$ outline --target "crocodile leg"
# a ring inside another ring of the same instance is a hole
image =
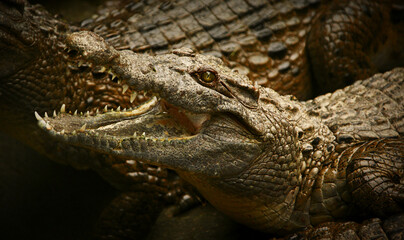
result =
[[[403,211],[403,189],[404,149],[402,139],[381,138],[380,139],[357,143],[351,146],[346,146],[335,151],[327,161],[329,163],[320,171],[313,185],[313,190],[309,194],[311,198],[310,209],[310,220],[313,225],[318,225],[322,222],[333,221],[343,218],[344,215],[348,215],[357,220],[360,220],[370,215],[386,218]]]
[[[352,199],[355,204],[365,212],[370,211],[381,217],[385,217],[395,213],[403,211],[404,195],[404,146],[401,139],[383,139],[370,142],[363,145],[358,148],[354,152],[350,152],[346,157],[351,159],[346,169],[347,178],[347,183],[352,193]]]

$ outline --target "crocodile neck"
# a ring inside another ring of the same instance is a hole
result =
[[[313,189],[329,187],[323,185],[323,175],[329,168],[330,156],[333,152],[336,138],[330,129],[321,120],[318,116],[311,116],[304,103],[297,101],[293,96],[282,96],[270,89],[260,88],[261,111],[266,114],[283,116],[272,123],[278,125],[273,129],[274,133],[280,129],[291,129],[298,140],[294,146],[298,149],[298,156],[291,157],[292,162],[288,162],[286,152],[294,152],[294,150],[282,148],[283,145],[288,145],[288,139],[274,139],[269,149],[278,149],[272,145],[279,143],[279,150],[259,157],[239,175],[234,176],[216,181],[208,180],[203,176],[199,176],[188,172],[178,171],[179,175],[194,185],[211,204],[234,219],[252,228],[283,234],[303,229],[309,225],[324,222],[316,220],[317,215],[309,210],[318,203],[312,201]],[[239,194],[240,179],[246,180],[245,184],[249,185],[248,181],[262,181],[247,176],[257,176],[260,164],[272,164],[269,168],[273,169],[273,178],[278,178],[279,182],[275,180],[267,180],[273,183],[264,191],[260,190],[259,184],[253,184],[256,188],[244,189],[244,194]],[[342,212],[340,216],[346,216],[348,210]],[[340,183],[339,187],[344,189],[346,185]],[[276,156],[286,156],[286,158],[281,159]],[[331,180],[336,181],[336,175]],[[223,189],[227,189],[224,193]]]

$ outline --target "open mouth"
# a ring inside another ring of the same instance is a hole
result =
[[[98,111],[93,115],[74,112],[66,113],[63,105],[59,113],[54,112],[53,116],[49,117],[47,114],[43,117],[36,113],[35,114],[40,126],[53,133],[66,136],[84,132],[95,134],[114,136],[121,138],[142,138],[154,140],[173,140],[186,139],[196,135],[200,132],[203,124],[210,119],[210,114],[196,114],[175,106],[169,103],[155,94],[148,93],[151,97],[140,105],[134,108],[126,109],[117,108],[113,109],[104,108],[101,113]],[[123,85],[125,90],[127,85]],[[136,94],[136,91],[131,91]]]
[[[116,73],[113,69],[114,63],[108,62],[103,63],[95,61],[89,57],[86,52],[76,48],[66,47],[65,50],[73,62],[78,62],[82,65],[90,66],[93,69],[97,68],[100,72],[109,76],[109,80],[122,89],[120,93],[129,97],[130,106],[136,106],[128,108],[128,104],[122,105],[115,109],[108,108],[106,104],[104,109],[85,113],[79,113],[74,110],[67,111],[63,105],[58,115],[55,110],[51,118],[47,114],[43,117],[36,113],[39,125],[54,134],[67,136],[79,133],[99,134],[102,136],[106,135],[120,138],[145,138],[156,140],[184,139],[197,135],[206,121],[210,119],[210,114],[196,114],[169,103],[169,102],[147,89],[139,89],[133,85],[128,85],[125,78]]]

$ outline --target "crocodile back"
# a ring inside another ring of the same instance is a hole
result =
[[[352,85],[340,90],[318,97],[305,103],[308,108],[311,115],[317,115],[321,118],[322,122],[326,124],[336,136],[339,143],[348,143],[359,140],[363,140],[379,138],[403,137],[404,131],[404,69],[400,68],[393,71],[382,74],[377,74],[367,80],[359,81]]]

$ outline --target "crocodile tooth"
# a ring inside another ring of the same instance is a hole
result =
[[[122,110],[125,112],[128,110],[125,108]]]
[[[142,135],[144,138],[146,136],[145,132],[143,132]]]
[[[97,107],[96,111],[96,115],[100,114],[99,113],[99,109]]]
[[[65,113],[65,104],[62,104],[61,109],[60,107],[60,112],[63,113]]]
[[[121,111],[121,109],[119,105],[116,110],[117,111]]]
[[[75,135],[76,134],[76,130],[75,129],[72,133],[72,135]]]
[[[57,117],[57,114],[55,110],[53,112],[53,116],[54,118]]]
[[[48,123],[46,123],[45,127],[48,131],[52,129],[52,126]]]
[[[39,120],[38,125],[42,128],[46,127],[46,122],[41,118],[42,119],[38,120],[38,122]]]
[[[88,124],[84,124],[80,129],[80,131],[85,131],[86,129],[86,125]]]
[[[120,79],[117,80],[118,84],[122,84],[122,80]]]
[[[129,86],[126,84],[125,83],[122,87],[123,91],[122,89],[122,94],[123,94],[128,90]]]
[[[113,81],[118,78],[117,77],[114,73],[111,72],[112,75],[111,80]]]
[[[43,121],[43,118],[35,111],[35,116],[38,121],[42,121],[41,120]]]
[[[88,110],[85,115],[87,117],[91,116],[90,115],[89,111]]]
[[[106,71],[106,68],[103,66],[102,66],[99,71],[100,72],[102,73]]]
[[[126,160],[127,165],[128,164],[133,165],[136,163],[135,160]]]
[[[77,114],[77,108],[74,113],[75,117]]]
[[[63,128],[60,133],[60,134],[64,135],[65,134],[65,130]]]
[[[133,137],[137,137],[137,132],[134,132]]]
[[[133,102],[135,99],[137,95],[137,92],[135,91],[133,92],[132,93],[130,99],[130,103],[134,103]]]
[[[106,106],[105,104],[104,111],[105,112],[109,111],[108,110],[107,104]]]
[[[138,173],[136,172],[128,172],[130,173],[126,173],[131,177],[137,177],[138,175]]]
[[[47,112],[45,112],[44,116],[47,118],[49,118]]]

